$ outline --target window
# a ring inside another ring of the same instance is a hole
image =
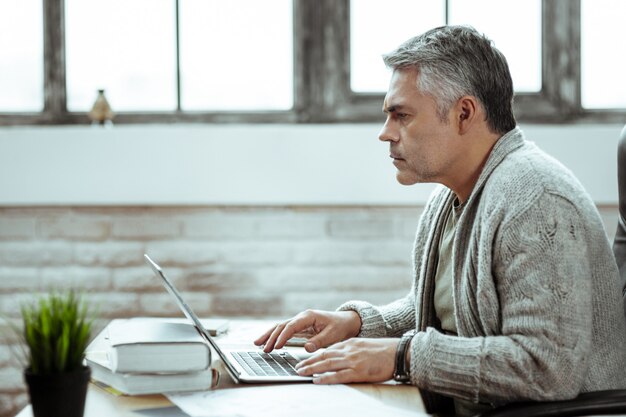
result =
[[[512,76],[515,92],[538,93],[541,89],[541,53],[542,49],[541,40],[542,21],[541,16],[541,0],[526,0],[522,1],[514,0],[449,0],[449,24],[465,24],[473,26],[478,29],[491,39],[499,50],[506,56]],[[507,16],[515,16],[515,19],[505,18]]]
[[[214,0],[140,0],[128,1],[66,0],[66,29],[68,110],[87,112],[93,103],[97,89],[105,89],[109,101],[116,111],[233,110],[261,110],[290,109],[293,104],[292,9],[290,0],[225,2]],[[177,76],[177,38],[180,51],[180,87]]]
[[[582,104],[585,109],[626,109],[626,83],[624,79],[624,64],[626,60],[626,45],[622,40],[624,36],[623,20],[626,15],[626,3],[622,0],[582,0],[581,7],[581,48]]]
[[[626,85],[620,81],[619,67],[626,46],[609,40],[621,39],[619,17],[626,13],[623,0],[278,0],[229,2],[214,0],[142,0],[97,2],[93,0],[23,0],[19,2],[0,1],[0,124],[88,123],[86,115],[99,89],[104,89],[116,115],[115,123],[188,122],[370,122],[382,120],[380,108],[390,75],[380,57],[401,42],[429,28],[447,23],[473,25],[493,40],[509,61],[516,91],[515,110],[519,122],[623,121],[626,113]]]
[[[222,0],[182,0],[180,4],[181,88],[181,109],[199,111],[208,110],[289,110],[293,105],[293,33],[291,0],[275,0],[271,1],[245,0],[227,2]]]
[[[0,0],[0,92],[0,112],[35,112],[43,110],[43,83],[44,79],[43,64],[43,13],[41,0],[21,0],[17,2],[10,0]]]
[[[390,74],[383,64],[381,57],[384,53],[390,52],[402,42],[417,34],[425,31],[434,27],[446,25],[445,0],[351,0],[350,7],[350,49],[351,89],[355,92],[386,92],[389,81]],[[372,30],[380,27],[380,22],[395,22],[382,30]]]
[[[66,17],[65,22],[67,86],[67,106],[69,111],[89,111],[95,100],[98,89],[104,89],[108,100],[116,111],[172,111],[176,109],[176,46],[175,3],[170,0],[109,0],[105,2],[98,0],[65,0]]]
[[[505,55],[509,63],[516,91],[537,93],[541,90],[541,0],[527,0],[523,2],[515,0],[448,0],[447,9],[445,0],[350,0],[350,16],[351,90],[358,93],[371,92],[385,92],[390,74],[382,64],[381,55],[391,51],[404,41],[431,28],[448,24],[460,24],[473,26],[486,34]],[[395,22],[382,30],[372,30],[380,25],[380,22]],[[515,15],[516,19],[502,19],[508,15]]]
[[[515,111],[518,120],[529,122],[562,122],[587,116],[580,107],[579,37],[580,2],[567,0],[532,0],[526,1],[500,0],[441,0],[424,2],[418,16],[424,15],[424,8],[429,7],[440,15],[442,5],[445,11],[445,22],[457,24],[469,24],[475,26],[493,40],[508,58],[516,90]],[[383,91],[362,91],[345,87],[349,83],[340,77],[336,77],[332,89],[339,92],[333,104],[336,110],[332,115],[334,121],[380,120],[380,104],[383,98]],[[390,1],[384,3],[396,12],[392,20],[386,21],[383,17],[369,24],[369,30],[373,30],[380,36],[385,38],[389,28],[405,13],[414,13],[402,7],[399,0]],[[349,26],[350,20],[358,18],[361,2],[370,3],[363,0],[343,0],[348,3],[343,24]],[[339,53],[333,56],[339,68],[344,68],[346,80],[358,79],[351,76],[351,71],[360,71],[341,61],[343,56]],[[350,48],[355,48],[354,54],[358,55],[360,34],[353,40],[348,40],[348,44],[342,52],[350,53]],[[367,25],[361,25],[362,31],[367,30]],[[520,48],[520,37],[524,47]],[[382,81],[378,81],[378,86],[382,85]],[[528,48],[529,44],[536,47]]]

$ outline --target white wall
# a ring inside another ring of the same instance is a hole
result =
[[[370,124],[340,125],[120,125],[107,129],[81,126],[0,128],[0,206],[63,205],[334,205],[414,205],[423,203],[432,189],[432,185],[405,187],[397,184],[386,145],[377,140],[379,125]],[[521,125],[528,137],[573,170],[590,192],[597,204],[617,204],[616,146],[622,125]]]

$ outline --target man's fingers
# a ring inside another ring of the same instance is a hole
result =
[[[347,368],[350,363],[343,358],[330,358],[317,362],[313,363],[309,365],[299,367],[297,371],[299,375],[306,376],[310,376],[316,374],[322,374],[328,372],[338,372]]]
[[[297,365],[298,374],[304,376],[308,376],[316,374],[322,374],[326,372],[337,372],[350,367],[350,362],[342,356],[332,357],[321,359],[321,354],[317,361],[309,362],[305,363],[301,362]]]
[[[328,351],[323,351],[325,352],[318,353],[310,357],[299,362],[295,367],[296,371],[302,368],[310,365],[325,359],[322,356]]]
[[[285,323],[279,323],[281,324],[277,324],[271,333],[269,337],[265,342],[265,347],[264,345],[263,351],[267,353],[273,350],[275,346],[276,340],[285,327]]]
[[[352,382],[356,382],[355,373],[352,369],[345,369],[340,371],[327,373],[315,376],[313,379],[313,383],[318,384],[343,384]]]
[[[333,328],[329,326],[324,328],[320,333],[314,336],[309,338],[308,342],[304,345],[306,352],[313,352],[320,348],[327,347],[331,345],[336,341],[336,336],[333,335]]]
[[[296,317],[294,318],[279,324],[275,327],[265,342],[264,352],[268,353],[274,349],[281,349],[291,337],[298,332],[307,329],[314,320],[312,317]]]
[[[291,337],[296,333],[302,329],[298,328],[300,327],[301,319],[294,319],[287,323],[284,327],[282,331],[278,336],[276,340],[276,345],[274,346],[278,349],[282,348]]]
[[[305,349],[309,352],[313,352],[322,347],[326,347],[337,341],[337,336],[332,334],[336,331],[336,326],[331,325],[337,321],[333,316],[329,316],[330,313],[319,312],[312,310],[308,310],[299,314],[293,318],[277,325],[267,331],[253,342],[257,345],[264,345],[263,351],[267,352],[284,347],[288,340],[298,333],[305,331],[312,333],[320,330],[320,333],[310,338],[305,345]]]
[[[343,352],[341,352],[337,349],[336,345],[331,348],[324,350],[313,355],[303,360],[296,365],[295,369],[298,369],[304,366],[307,366],[312,364],[318,362],[332,358],[335,358],[343,356]]]
[[[296,334],[311,327],[315,320],[313,317],[307,316],[300,316],[302,317],[297,317],[291,320],[284,325],[277,337],[274,348],[278,349],[282,348],[286,344],[288,340]]]
[[[276,324],[275,326],[269,329],[254,341],[254,344],[258,346],[263,345],[267,340],[270,336],[276,327]]]

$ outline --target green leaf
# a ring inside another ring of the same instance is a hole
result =
[[[34,373],[45,374],[66,372],[81,368],[85,349],[89,341],[93,320],[88,320],[89,311],[87,303],[72,290],[64,294],[53,293],[39,298],[35,303],[22,305],[21,310],[24,326],[22,336],[28,350],[28,365]]]
[[[65,371],[68,361],[68,356],[70,345],[70,331],[69,324],[65,323],[61,337],[57,341],[57,346],[56,369],[60,371]]]

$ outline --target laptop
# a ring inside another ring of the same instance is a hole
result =
[[[168,292],[173,296],[181,310],[194,326],[202,337],[217,353],[222,360],[227,370],[236,382],[255,383],[300,382],[310,382],[313,378],[298,375],[294,368],[297,363],[312,355],[304,352],[300,355],[294,352],[278,351],[266,353],[259,349],[253,350],[229,349],[220,347],[204,327],[196,315],[183,299],[180,294],[163,272],[162,268],[151,259],[148,255],[144,254],[145,261],[150,265],[154,272],[161,280]]]

